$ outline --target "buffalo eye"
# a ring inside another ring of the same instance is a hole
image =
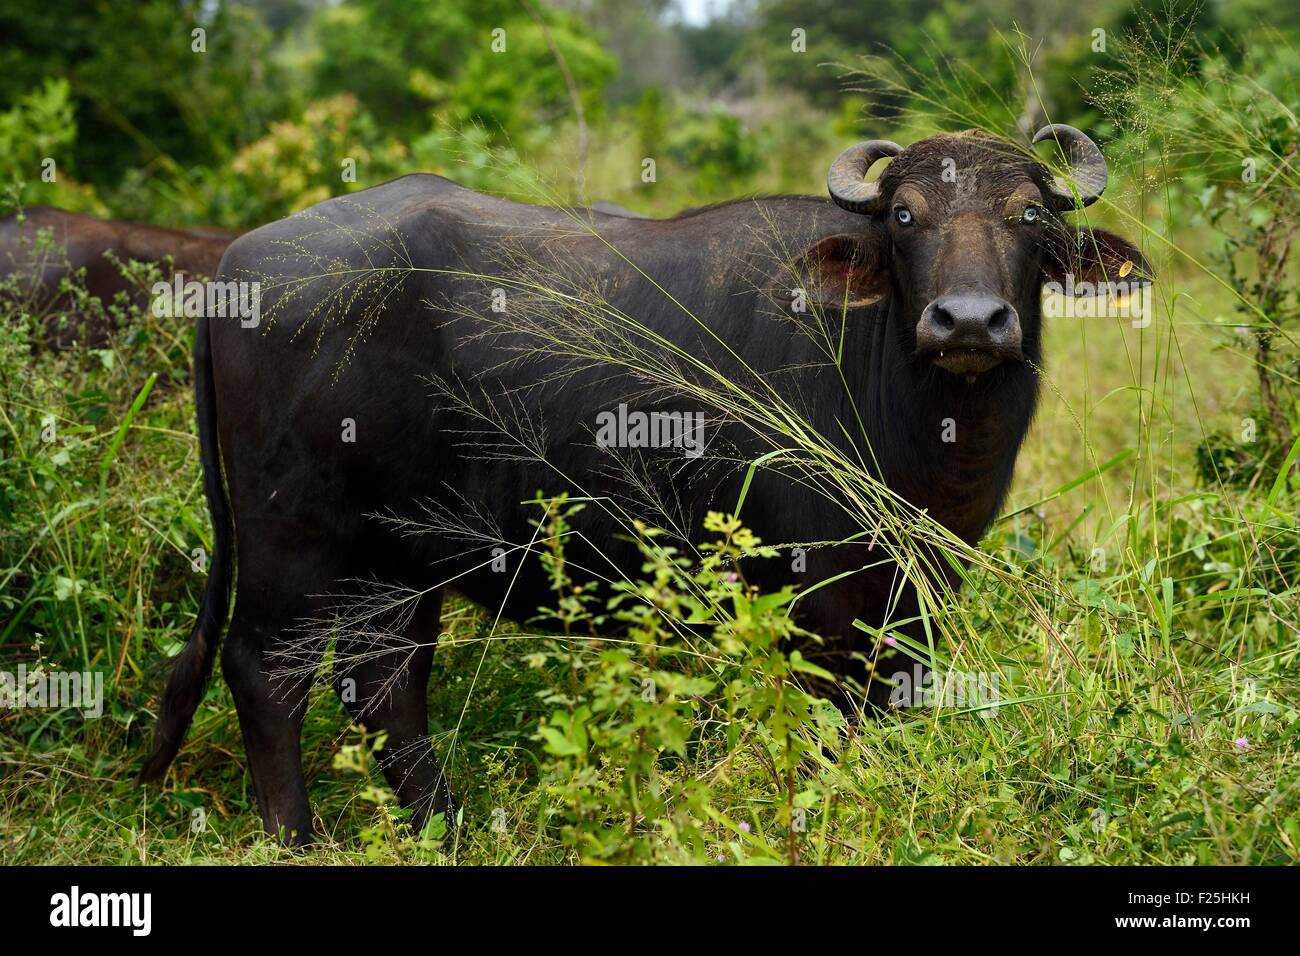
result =
[[[913,216],[910,210],[904,206],[897,206],[894,210],[894,215],[897,222],[904,226],[909,225],[913,222]]]
[[[1039,221],[1043,218],[1043,210],[1037,206],[1031,205],[1026,207],[1022,215],[1022,221],[1026,223],[1035,223]]]

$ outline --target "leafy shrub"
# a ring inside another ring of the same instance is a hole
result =
[[[793,588],[762,596],[740,576],[740,557],[774,557],[737,519],[711,512],[704,526],[716,538],[702,548],[704,559],[694,568],[675,549],[659,541],[661,532],[636,523],[637,545],[644,559],[639,578],[616,583],[607,599],[570,580],[562,552],[570,518],[584,507],[561,498],[543,502],[546,551],[541,555],[557,600],[542,619],[561,622],[563,633],[526,658],[530,666],[548,669],[561,680],[543,695],[552,712],[538,723],[537,735],[548,758],[542,769],[550,822],[581,859],[651,862],[661,858],[701,861],[716,853],[715,825],[743,834],[750,824],[727,821],[706,768],[734,760],[742,744],[759,739],[774,773],[772,828],[792,835],[767,850],[797,857],[793,836],[800,830],[809,757],[842,723],[839,712],[801,687],[800,678],[830,676],[805,660],[789,639],[801,634],[787,615]]]
[[[710,113],[689,115],[678,127],[669,140],[668,153],[679,164],[697,178],[700,190],[715,190],[722,183],[731,183],[733,188],[741,187],[762,165],[756,138],[747,131],[739,118],[720,111]]]
[[[68,82],[60,79],[47,79],[42,86],[21,97],[13,107],[0,113],[0,181],[7,185],[24,183],[25,203],[56,205],[69,210],[102,213],[103,209],[92,189],[73,180],[63,161],[69,148],[77,139],[77,129]],[[47,169],[55,175],[53,181],[46,181],[45,175]],[[55,161],[53,168],[45,165],[51,160]]]

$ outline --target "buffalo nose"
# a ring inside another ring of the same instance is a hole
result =
[[[1007,301],[995,296],[978,293],[963,293],[943,296],[930,303],[923,312],[917,328],[917,346],[919,352],[933,352],[954,349],[968,349],[1020,355],[1022,337],[1017,312]]]

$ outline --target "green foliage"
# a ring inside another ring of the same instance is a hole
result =
[[[1134,146],[1158,164],[1167,187],[1170,219],[1208,229],[1216,241],[1206,262],[1197,262],[1191,250],[1178,250],[1201,268],[1216,273],[1235,295],[1236,322],[1225,323],[1224,348],[1237,349],[1244,340],[1252,346],[1257,388],[1249,426],[1241,430],[1250,435],[1210,435],[1199,453],[1203,471],[1220,462],[1224,446],[1233,441],[1261,445],[1231,457],[1222,480],[1250,479],[1238,466],[1249,458],[1265,468],[1277,468],[1300,432],[1300,348],[1295,337],[1300,330],[1300,296],[1293,270],[1300,230],[1300,92],[1300,51],[1288,43],[1264,36],[1233,58],[1186,39],[1179,26],[1164,26],[1166,33],[1146,32],[1135,35],[1125,48],[1123,74],[1110,74],[1098,89],[1097,102]],[[1166,41],[1170,35],[1181,40],[1171,51]]]
[[[91,190],[71,180],[66,172],[59,169],[58,162],[77,139],[77,127],[73,111],[68,82],[56,79],[47,79],[42,85],[21,98],[9,109],[0,113],[0,181],[7,186],[35,179],[42,184],[28,191],[39,194],[39,202],[77,211],[98,212],[103,210]],[[43,173],[55,176],[53,182],[46,182]],[[49,160],[55,161],[53,166],[46,166]]]
[[[182,466],[191,448],[183,383],[188,375],[187,330],[129,306],[124,297],[111,304],[91,299],[75,280],[70,288],[79,309],[111,333],[103,348],[65,356],[31,355],[32,342],[44,339],[47,317],[26,313],[20,303],[7,304],[0,348],[0,572],[4,626],[0,630],[0,658],[10,670],[14,662],[34,655],[53,666],[104,672],[111,719],[131,727],[144,704],[145,689],[137,683],[142,671],[180,647],[193,614],[189,585],[200,583],[191,553],[206,537],[204,513],[193,478]],[[42,726],[31,727],[32,741],[59,738],[75,715],[62,712]],[[150,285],[162,276],[157,268],[123,263],[124,274],[134,283]]]
[[[662,533],[637,523],[637,542],[644,561],[639,579],[616,583],[603,608],[597,596],[569,579],[562,552],[571,517],[585,507],[560,498],[542,502],[547,514],[543,528],[548,547],[542,558],[559,601],[543,615],[562,623],[563,635],[528,657],[529,665],[569,677],[543,694],[543,703],[554,710],[538,724],[537,735],[548,758],[542,766],[544,791],[555,803],[547,817],[579,859],[627,862],[704,861],[709,853],[708,831],[714,822],[725,822],[706,765],[731,762],[743,740],[759,739],[779,781],[771,825],[797,834],[796,805],[805,792],[797,785],[821,731],[833,733],[840,716],[797,684],[800,676],[828,676],[804,660],[789,640],[800,633],[786,612],[794,590],[760,596],[738,573],[740,557],[775,557],[735,519],[711,512],[704,528],[720,537],[703,547],[704,559],[695,567],[674,548],[659,541]],[[601,637],[613,628],[618,638]],[[792,837],[789,852],[798,858]]]
[[[570,96],[564,77],[539,25],[514,0],[469,4],[447,0],[419,3],[366,0],[323,10],[314,29],[319,48],[314,67],[314,85],[320,94],[355,94],[385,126],[410,134],[419,132],[431,110],[438,110],[445,120],[455,124],[483,124],[498,138],[502,130],[517,136],[545,137],[545,126],[570,112]],[[554,42],[567,64],[588,113],[598,112],[604,87],[618,66],[580,21],[539,4]]]
[[[530,142],[544,139],[552,126],[573,113],[567,82],[539,25],[531,20],[517,18],[504,23],[506,51],[494,53],[487,39],[473,47],[455,81],[448,86],[445,105],[453,122],[481,124],[496,134],[517,135],[528,129]],[[599,119],[604,87],[617,71],[617,63],[605,53],[598,41],[573,19],[560,19],[548,25],[552,40],[571,74],[589,120]],[[502,61],[508,56],[510,69],[502,69]]]
[[[77,0],[20,0],[5,6],[0,32],[16,44],[5,49],[7,89],[0,93],[0,104],[25,95],[47,77],[62,77],[68,82],[80,134],[72,148],[58,157],[71,174],[102,189],[116,182],[129,167],[149,163],[180,169],[226,155],[284,107],[277,68],[268,54],[270,35],[255,11],[233,4],[204,5],[163,0],[88,5]],[[204,52],[195,51],[192,30],[205,30]]]
[[[698,177],[701,188],[711,191],[717,190],[722,184],[732,184],[734,188],[744,189],[751,176],[761,167],[761,161],[757,143],[753,135],[747,132],[739,119],[721,112],[689,117],[686,122],[678,125],[669,140],[668,153],[682,166]]]
[[[217,202],[228,202],[234,209],[215,208],[213,218],[240,221],[272,221],[329,198],[363,188],[362,175],[371,183],[391,178],[398,168],[403,150],[396,143],[379,138],[374,121],[352,96],[346,94],[307,105],[300,121],[285,121],[273,124],[268,134],[241,150],[231,161],[227,174],[220,179],[220,189],[210,193]],[[255,208],[248,208],[249,199],[258,201]]]
[[[76,126],[69,98],[69,88],[66,81],[49,79],[40,87],[21,99],[15,106],[0,115],[0,153],[4,158],[6,179],[17,178],[25,169],[29,174],[40,168],[40,162],[76,140]]]
[[[491,30],[519,16],[520,8],[513,0],[491,0],[470,4],[447,0],[425,0],[415,3],[398,0],[361,0],[320,9],[311,29],[315,45],[310,70],[314,96],[352,93],[386,126],[408,131],[418,127],[439,94],[428,89],[450,82],[479,48],[486,48],[491,39]]]

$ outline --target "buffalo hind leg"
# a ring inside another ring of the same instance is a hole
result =
[[[258,805],[266,831],[290,846],[306,846],[312,842],[312,817],[301,763],[300,736],[312,675],[280,674],[271,658],[285,635],[278,629],[272,630],[254,622],[237,604],[222,657],[223,672],[234,697]]]
[[[222,657],[223,672],[236,705],[259,809],[267,832],[294,847],[312,843],[312,817],[301,761],[301,732],[311,686],[322,659],[329,633],[319,625],[331,599],[325,596],[347,569],[323,557],[333,552],[302,525],[246,521],[241,540],[260,544],[241,549],[235,605]],[[290,540],[302,547],[276,546]]]
[[[422,596],[409,619],[391,627],[393,634],[387,639],[367,634],[363,639],[341,636],[335,651],[334,687],[354,719],[371,733],[386,733],[386,740],[375,759],[402,806],[412,809],[411,827],[418,835],[432,815],[443,813],[449,829],[453,823],[453,801],[447,778],[433,751],[428,728],[428,683],[440,621],[441,591],[435,591]]]

